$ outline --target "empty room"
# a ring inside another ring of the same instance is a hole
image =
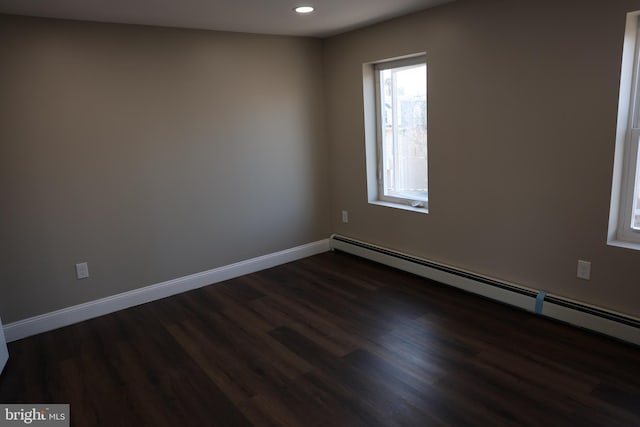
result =
[[[74,1],[0,0],[0,425],[95,426],[638,426],[640,421],[640,2],[628,0],[350,0]]]

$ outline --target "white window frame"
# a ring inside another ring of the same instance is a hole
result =
[[[9,358],[9,356],[5,338],[3,327],[1,319],[0,320],[0,373],[1,375],[7,362]]]
[[[627,18],[621,72],[616,139],[613,182],[612,186],[608,241],[609,245],[620,246],[640,250],[640,230],[632,228],[634,203],[640,183],[638,179],[639,156],[640,124],[640,11],[628,13]]]
[[[382,112],[380,99],[381,95],[380,72],[389,69],[406,67],[421,64],[427,66],[426,53],[417,54],[364,64],[363,73],[365,120],[365,138],[367,153],[367,174],[368,196],[369,203],[424,213],[428,213],[428,191],[426,201],[417,199],[386,195],[384,194],[383,167],[383,145]],[[426,90],[428,99],[428,70],[427,72]]]

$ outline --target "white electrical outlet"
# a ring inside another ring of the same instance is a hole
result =
[[[81,279],[88,278],[89,276],[88,263],[86,262],[82,262],[84,263],[79,263],[75,265],[76,273],[76,277],[77,279]]]
[[[577,271],[577,277],[584,280],[590,280],[591,264],[592,263],[588,261],[578,260]]]
[[[342,222],[344,223],[348,223],[349,221],[348,215],[348,211],[344,210],[342,210]]]

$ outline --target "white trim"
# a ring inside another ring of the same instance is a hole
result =
[[[198,273],[118,294],[7,324],[3,327],[7,341],[10,342],[107,314],[191,290],[269,268],[328,251],[330,247],[328,238],[319,241],[303,245]]]
[[[355,244],[335,239],[342,236],[331,235],[331,248],[336,249],[423,277],[532,312],[536,313],[536,297],[541,291],[486,276],[420,258],[397,251],[346,237]],[[541,310],[542,315],[635,344],[640,346],[640,328],[583,311],[555,304],[551,301],[544,301]],[[616,312],[549,293],[545,295],[559,301],[572,304],[576,306],[609,315],[613,318],[618,317],[640,324],[640,319],[626,314]],[[482,282],[484,280],[498,282],[514,290],[505,289]],[[440,268],[434,268],[422,264],[418,261],[427,263]],[[413,262],[404,258],[410,258],[419,262]],[[359,246],[361,244],[368,247]]]
[[[400,209],[424,214],[428,214],[428,209],[423,207],[414,207],[408,204],[402,204],[383,201],[375,200],[368,203],[375,205],[397,209]]]

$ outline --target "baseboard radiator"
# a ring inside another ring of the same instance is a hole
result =
[[[330,248],[358,256],[479,295],[526,310],[539,315],[551,318],[625,341],[640,346],[640,319],[551,294],[543,290],[536,290],[423,259],[379,246],[339,235],[331,235]]]

